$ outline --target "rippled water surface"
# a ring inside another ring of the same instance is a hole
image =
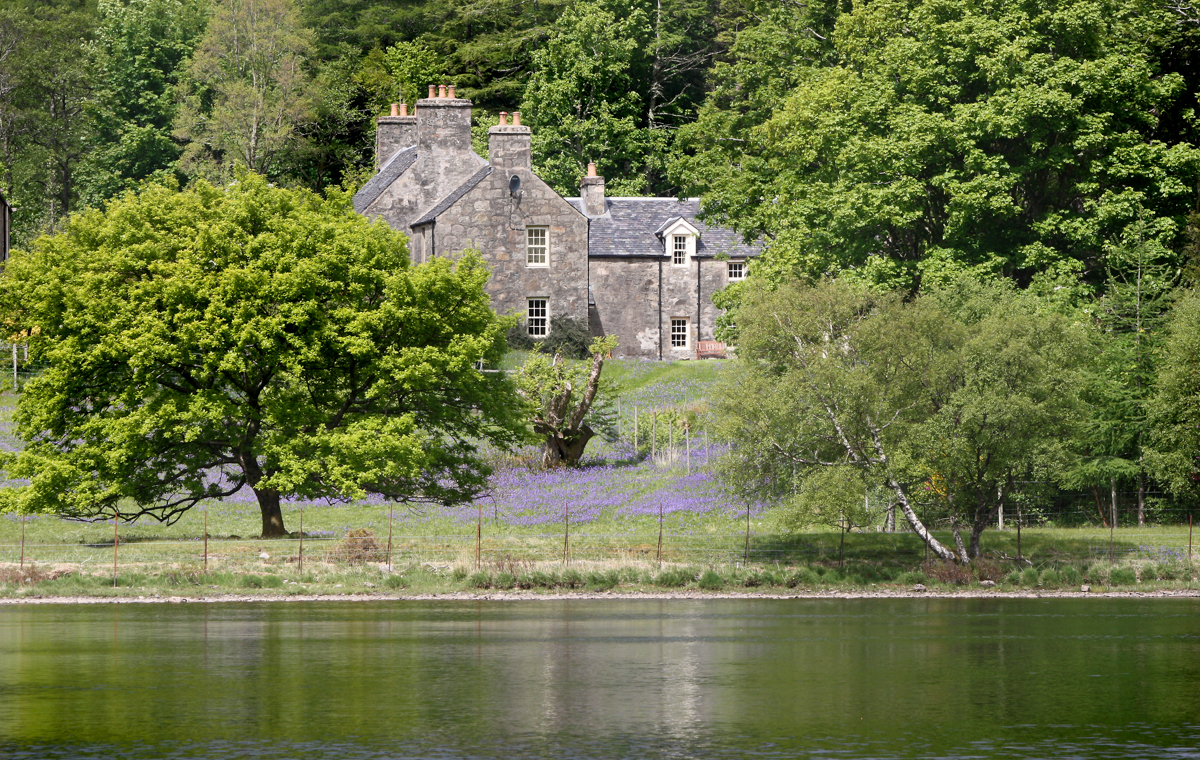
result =
[[[0,607],[0,757],[225,758],[966,758],[1200,758],[1200,599],[761,600],[696,601],[364,602]]]

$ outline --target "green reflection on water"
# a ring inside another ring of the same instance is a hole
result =
[[[0,747],[191,747],[186,756],[222,756],[213,742],[256,742],[254,754],[270,755],[274,748],[316,756],[338,743],[420,756],[442,751],[516,757],[545,748],[546,756],[644,757],[670,750],[710,757],[746,750],[791,757],[816,748],[853,757],[937,755],[970,746],[975,754],[998,757],[1014,745],[1084,737],[1169,748],[1198,734],[1163,729],[1200,724],[1200,601],[1181,599],[930,599],[926,600],[659,600],[34,606],[0,608]]]

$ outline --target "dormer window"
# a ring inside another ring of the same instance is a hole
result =
[[[688,239],[686,235],[673,235],[672,260],[673,265],[681,266],[686,264],[687,256],[687,241]]]

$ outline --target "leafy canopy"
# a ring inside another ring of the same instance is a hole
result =
[[[3,510],[48,511],[85,517],[150,515],[168,522],[199,502],[250,487],[258,497],[266,535],[283,533],[280,497],[351,499],[371,492],[393,500],[453,503],[473,498],[490,472],[477,453],[480,443],[506,447],[524,432],[512,388],[501,376],[479,373],[476,362],[499,360],[508,323],[494,315],[483,288],[488,273],[476,255],[410,267],[403,236],[354,213],[347,195],[334,191],[327,197],[269,186],[261,177],[247,174],[223,191],[202,182],[182,193],[157,184],[114,201],[106,213],[91,211],[74,217],[64,231],[13,257],[0,281],[0,303],[8,330],[30,333],[31,356],[47,368],[20,396],[16,422],[26,450],[1,460],[9,478],[29,478],[29,485],[4,490]]]
[[[819,6],[776,15],[739,43],[733,63],[718,69],[712,98],[688,134],[696,154],[679,162],[676,172],[688,193],[702,193],[711,216],[771,243],[754,274],[775,281],[843,273],[890,289],[951,282],[960,272],[1008,276],[1024,286],[1041,276],[1102,283],[1107,244],[1141,219],[1177,235],[1193,201],[1200,154],[1191,144],[1159,140],[1159,117],[1186,94],[1182,76],[1162,71],[1150,40],[1175,23],[1161,8],[1112,0],[997,1],[984,0],[887,0],[860,4],[836,17]],[[783,73],[762,73],[758,61],[781,61]],[[791,30],[791,41],[771,32]]]

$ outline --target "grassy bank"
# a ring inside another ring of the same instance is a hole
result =
[[[495,590],[644,592],[664,590],[769,592],[908,589],[919,583],[931,589],[981,588],[985,581],[1000,590],[1106,588],[1148,590],[1196,587],[1196,576],[1188,557],[1189,533],[1186,525],[1117,529],[1112,540],[1103,528],[1026,528],[1021,536],[1019,564],[1016,531],[988,531],[984,536],[985,559],[969,569],[929,562],[923,545],[912,533],[851,533],[843,538],[837,531],[780,532],[770,509],[737,503],[724,492],[712,469],[720,450],[696,433],[686,440],[659,427],[654,457],[649,455],[647,414],[672,409],[703,415],[709,391],[725,365],[720,362],[612,362],[611,375],[621,386],[624,438],[593,443],[582,469],[542,472],[527,466],[537,447],[503,459],[487,496],[455,509],[416,509],[369,500],[352,503],[293,502],[284,506],[291,539],[261,540],[259,510],[249,491],[190,511],[172,526],[145,519],[118,526],[114,553],[114,524],[76,521],[46,515],[0,518],[0,596],[171,596],[490,592]],[[13,396],[0,397],[0,446],[18,447],[11,430]],[[630,440],[634,408],[640,411],[640,446],[635,451]],[[951,544],[949,533],[938,532],[938,540]]]

